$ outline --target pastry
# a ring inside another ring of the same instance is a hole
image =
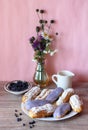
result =
[[[51,104],[44,104],[46,105],[34,107],[29,110],[29,117],[33,118],[37,118],[48,117],[52,115],[53,115],[54,109],[55,111],[55,106]]]
[[[76,95],[72,95],[70,98],[70,101],[69,101],[72,108],[75,112],[79,112],[78,113],[82,111],[83,103],[80,99],[79,96],[75,94]]]
[[[61,105],[56,108],[53,114],[53,117],[56,118],[60,118],[64,116],[69,112],[71,111],[71,107],[69,103],[62,103]]]
[[[36,86],[34,87],[28,91],[28,92],[24,94],[22,98],[22,102],[26,102],[27,100],[31,100],[35,99],[35,98],[41,91],[39,86]]]
[[[49,102],[45,100],[40,100],[36,99],[38,100],[27,100],[24,104],[25,109],[28,110],[29,110],[33,107],[41,106],[47,104]]]
[[[46,98],[46,100],[50,102],[50,103],[54,103],[59,97],[59,95],[60,97],[63,91],[64,90],[60,87],[59,87],[57,88],[56,88],[51,92],[50,93]]]
[[[54,90],[52,89],[43,89],[39,95],[34,99],[36,100],[37,99],[41,99],[41,100],[46,98],[48,96],[46,95],[50,95],[48,94]]]
[[[70,96],[74,94],[74,89],[70,88],[67,88],[67,90],[66,88],[60,97],[56,102],[56,105],[61,105],[59,104],[65,103],[69,101]]]

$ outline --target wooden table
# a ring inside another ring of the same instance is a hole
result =
[[[4,89],[4,85],[7,83],[5,82],[0,82],[0,130],[27,130],[31,129],[30,127],[29,122],[30,122],[33,120],[30,118],[22,112],[21,107],[21,96],[16,96],[7,92]],[[80,95],[83,100],[84,104],[84,107],[83,112],[69,119],[63,120],[64,121],[50,122],[40,121],[36,121],[35,125],[32,129],[37,130],[88,130],[88,83],[77,83],[73,85],[74,88],[76,93]],[[22,121],[17,122],[17,117],[15,117],[15,110],[18,110],[17,114],[21,113],[23,114],[19,116],[22,118]],[[23,126],[23,124],[24,123],[27,125]]]

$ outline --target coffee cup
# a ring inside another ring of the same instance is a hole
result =
[[[74,76],[76,75],[72,72],[67,70],[63,70],[59,72],[60,73],[54,74],[52,75],[52,79],[53,81],[57,86],[58,87],[62,87],[64,89],[71,88],[72,86],[72,80],[73,76]]]

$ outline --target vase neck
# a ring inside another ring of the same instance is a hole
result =
[[[41,58],[43,59],[38,59],[37,62],[37,64],[45,64],[45,58]]]

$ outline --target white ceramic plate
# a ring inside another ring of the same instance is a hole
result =
[[[56,119],[53,117],[40,118],[36,118],[36,119],[44,121],[59,121],[63,120],[68,119],[78,114],[77,112],[71,111],[71,112],[62,118]],[[28,115],[28,111],[24,109],[24,103],[21,103],[21,108],[23,112],[27,115]]]
[[[11,82],[8,82],[4,87],[4,89],[8,92],[12,94],[19,95],[23,94],[29,90],[32,86],[30,82],[28,88],[22,91],[18,91],[18,92],[10,90],[9,87],[9,85]],[[12,81],[12,82],[16,82],[17,81]]]

